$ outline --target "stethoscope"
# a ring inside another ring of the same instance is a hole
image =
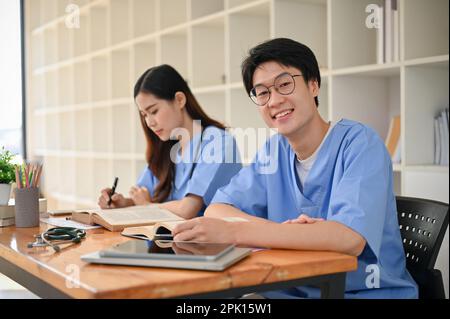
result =
[[[58,245],[65,244],[72,244],[79,243],[86,235],[85,230],[69,227],[55,227],[49,229],[42,233],[34,236],[36,240],[33,242],[28,243],[27,248],[40,247],[44,247],[49,246],[53,248],[55,252],[59,252],[62,248]]]

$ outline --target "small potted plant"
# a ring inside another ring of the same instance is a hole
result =
[[[11,185],[15,180],[15,166],[12,162],[12,158],[13,156],[10,151],[6,150],[3,146],[0,152],[0,205],[7,205],[10,197],[11,189]]]

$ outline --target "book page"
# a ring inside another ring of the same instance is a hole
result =
[[[177,224],[184,222],[184,220],[178,220],[174,221],[170,221],[160,222],[153,225],[145,226],[128,227],[124,229],[121,233],[122,235],[130,237],[134,237],[136,236],[141,239],[153,239],[156,232],[157,233],[165,233],[165,229],[172,231]],[[145,236],[147,238],[141,238]]]
[[[185,222],[185,220],[177,220],[175,221],[167,221],[159,223],[158,222],[157,228],[155,231],[155,233],[159,233],[158,230],[162,227],[167,229],[171,231],[175,228],[175,226],[181,223]]]
[[[176,225],[185,221],[180,219],[181,220],[177,220],[169,221],[159,222],[153,225],[145,226],[128,227],[124,229],[121,234],[125,236],[137,238],[142,239],[153,239],[155,233],[159,233],[163,233],[162,229],[158,232],[159,228],[165,228],[170,231],[172,231]],[[248,220],[244,218],[238,217],[224,217],[220,219],[230,222],[248,222]]]
[[[125,208],[114,209],[97,211],[96,214],[102,218],[107,222],[112,225],[137,224],[148,223],[148,224],[171,220],[182,220],[181,218],[168,210],[160,208],[156,205],[147,205],[143,206],[133,206]]]
[[[154,235],[154,233],[155,225],[152,225],[148,226],[127,227],[120,233],[124,236],[131,237],[139,239],[152,239]]]

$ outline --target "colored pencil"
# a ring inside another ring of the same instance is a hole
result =
[[[20,189],[21,188],[21,184],[19,176],[19,170],[17,166],[15,168],[15,175],[17,187],[18,188]]]
[[[30,187],[29,180],[29,173],[28,164],[25,164],[24,171],[25,177],[26,187],[28,188]]]
[[[38,187],[39,186],[40,178],[42,170],[42,164],[38,164],[38,166],[36,176],[35,187]]]

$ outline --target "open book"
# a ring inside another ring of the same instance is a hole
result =
[[[129,237],[140,239],[148,240],[154,239],[155,235],[162,235],[166,234],[170,235],[175,226],[186,221],[179,217],[179,220],[163,221],[157,223],[153,225],[146,226],[132,227],[125,228],[121,233],[123,235]],[[246,222],[249,220],[239,217],[224,217],[220,219],[230,222]]]
[[[86,210],[77,210],[72,213],[72,220],[82,223],[92,225],[97,224],[102,226],[111,231],[121,231],[127,227],[149,225],[153,225],[160,222],[183,220],[183,219],[170,211],[159,207],[156,203],[150,205],[136,206],[132,206],[124,208],[101,210],[102,209]]]

